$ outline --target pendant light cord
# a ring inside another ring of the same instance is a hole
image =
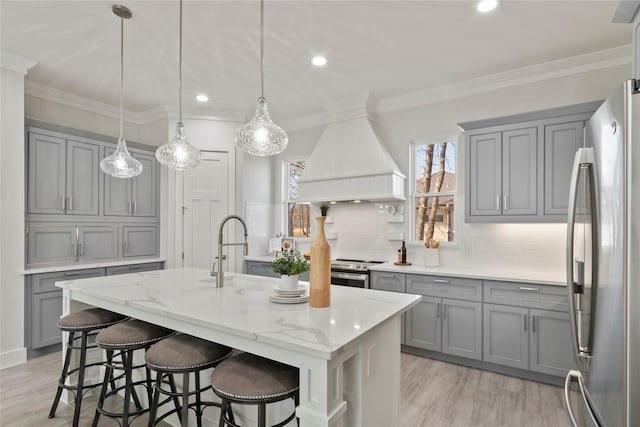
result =
[[[264,0],[261,0],[260,19],[260,46],[261,68],[261,95],[260,99],[263,103],[265,99],[264,96]]]
[[[121,17],[121,32],[120,55],[120,139],[124,138],[123,137],[123,65],[124,35],[124,18]]]
[[[182,122],[182,40],[182,36],[183,29],[182,31],[183,11],[183,2],[184,1],[180,0],[180,4],[179,17],[180,21],[179,26],[179,122]]]

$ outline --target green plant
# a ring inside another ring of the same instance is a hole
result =
[[[299,251],[295,250],[294,251],[284,252],[271,263],[271,268],[272,272],[282,275],[287,275],[291,276],[303,273],[310,269],[309,262],[301,255]]]
[[[323,216],[327,216],[327,212],[328,212],[330,205],[325,202],[323,202],[320,206],[321,215]]]

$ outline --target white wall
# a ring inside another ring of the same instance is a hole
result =
[[[24,134],[24,72],[19,72],[5,68],[4,60],[0,72],[0,130],[0,302],[0,369],[24,362],[26,358],[26,349],[24,345],[24,278],[21,272],[24,265],[24,252],[25,248],[24,229],[25,183]]]
[[[624,80],[630,78],[631,66],[626,64],[480,93],[469,96],[407,109],[377,114],[376,128],[402,172],[407,175],[406,194],[410,195],[410,141],[444,135],[459,135],[457,123],[491,118],[604,99]],[[543,268],[560,273],[564,271],[564,252],[565,226],[560,224],[463,224],[464,185],[458,188],[456,228],[456,244],[441,250],[442,264],[489,264],[528,271]],[[345,215],[345,207],[334,209],[335,222],[326,228],[338,234],[338,240],[331,245],[340,256],[355,256],[359,253],[388,260],[393,259],[401,242],[382,238],[389,235],[395,239],[399,231],[397,224],[387,222],[383,215],[375,216],[377,208],[360,206],[352,209],[352,215]],[[323,127],[317,127],[289,132],[290,147],[277,160],[281,161],[291,155],[310,154],[319,138]],[[409,219],[409,201],[405,205],[405,221],[401,228],[408,241],[413,231]],[[459,182],[464,183],[464,146],[458,144]],[[421,246],[409,247],[408,259],[422,262]],[[274,203],[278,205],[277,193],[280,177],[274,180]]]

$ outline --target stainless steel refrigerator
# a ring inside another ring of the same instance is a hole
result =
[[[585,146],[576,153],[572,175],[567,233],[567,286],[569,300],[572,340],[575,353],[574,369],[569,372],[565,382],[565,403],[573,426],[640,427],[640,155],[640,96],[638,82],[631,80],[625,82],[596,112],[585,127]]]

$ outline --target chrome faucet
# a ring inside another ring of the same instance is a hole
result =
[[[223,261],[226,257],[223,253],[223,246],[244,246],[244,256],[248,255],[248,247],[247,238],[248,236],[246,223],[239,215],[229,215],[220,222],[218,237],[218,255],[216,258],[218,261],[218,267],[216,272],[215,270],[216,264],[215,259],[212,266],[211,275],[216,275],[216,287],[218,288],[223,287]],[[231,219],[235,219],[239,221],[243,227],[244,231],[244,242],[228,243],[224,243],[223,238],[223,229],[225,224]]]

